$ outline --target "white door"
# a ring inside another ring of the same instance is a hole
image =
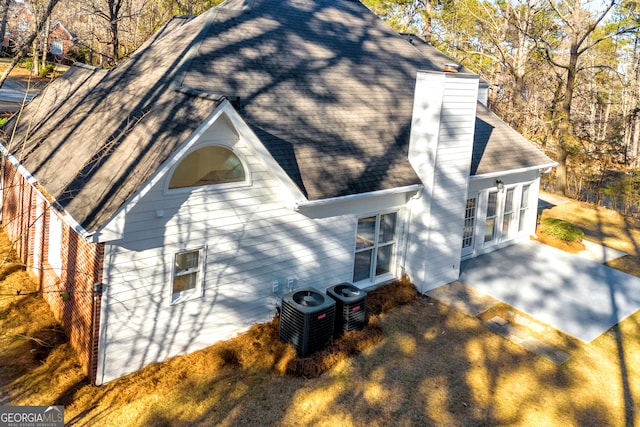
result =
[[[476,218],[478,209],[478,194],[473,194],[468,197],[466,204],[464,223],[462,243],[462,257],[467,257],[473,254],[475,239]]]
[[[519,223],[518,219],[519,215],[518,208],[516,205],[516,193],[517,187],[489,190],[487,194],[484,221],[484,226],[483,247],[490,247],[513,238],[519,233]]]

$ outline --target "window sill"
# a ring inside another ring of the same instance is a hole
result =
[[[362,290],[369,288],[378,286],[385,283],[390,282],[397,279],[397,277],[390,273],[378,276],[373,281],[368,279],[363,280],[352,284]]]
[[[178,293],[172,295],[171,301],[170,305],[175,305],[183,303],[189,301],[202,298],[203,297],[202,292],[195,290],[185,291]]]

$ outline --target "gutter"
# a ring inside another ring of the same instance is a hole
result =
[[[31,175],[29,171],[21,165],[17,158],[15,158],[3,144],[0,144],[0,151],[17,169],[20,174],[26,179],[28,183],[35,186],[37,179]]]
[[[307,208],[313,208],[325,206],[341,202],[345,202],[394,194],[399,194],[422,190],[425,187],[421,184],[414,184],[408,186],[392,188],[392,189],[381,190],[365,193],[361,193],[330,198],[317,200],[295,202],[294,207],[294,211],[298,212],[300,209]]]
[[[489,178],[494,178],[513,174],[533,171],[536,170],[542,173],[549,173],[553,167],[559,166],[557,162],[552,162],[552,163],[535,166],[533,166],[517,169],[489,173],[478,175],[471,175],[469,180],[477,180]]]
[[[12,155],[4,145],[0,144],[0,153],[7,158],[20,174],[41,196],[51,207],[59,213],[61,218],[66,224],[72,228],[86,240],[90,242],[91,236],[95,233],[90,233],[79,224],[62,206],[58,201],[50,195],[44,194],[41,188],[43,188],[35,177],[25,168],[21,164],[16,157]]]

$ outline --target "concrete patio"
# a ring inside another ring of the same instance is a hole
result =
[[[590,250],[580,255],[574,255],[535,241],[528,241],[468,260],[462,263],[460,282],[469,285],[479,292],[500,300],[552,327],[588,343],[636,311],[640,308],[640,279],[605,266],[599,262],[625,254],[590,245]]]

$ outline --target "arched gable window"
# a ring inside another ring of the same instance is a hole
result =
[[[243,165],[239,158],[229,149],[221,146],[207,146],[198,149],[187,155],[178,165],[175,169],[169,183],[169,189],[175,189],[200,186],[244,182],[247,178]]]

